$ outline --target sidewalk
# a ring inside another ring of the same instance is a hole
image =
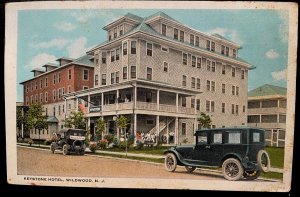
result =
[[[164,159],[164,155],[147,154],[143,153],[127,153],[127,156],[132,157],[146,158],[159,159]],[[107,154],[111,155],[115,155],[126,156],[126,152],[125,151],[123,152],[110,151],[106,150],[105,151],[101,150],[97,150],[96,153]],[[279,168],[270,167],[270,172],[272,172],[283,173],[283,169]],[[17,145],[30,146],[27,143],[17,143]],[[31,147],[39,148],[39,145],[37,144],[32,144]],[[41,143],[40,147],[45,148],[49,148],[49,145],[42,145]],[[91,153],[90,149],[88,148],[86,148],[86,153]]]

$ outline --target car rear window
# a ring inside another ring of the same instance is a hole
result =
[[[263,143],[264,141],[264,139],[263,132],[259,130],[251,130],[250,141],[252,143]]]
[[[242,137],[241,139],[242,136],[240,131],[226,131],[225,134],[226,132],[225,139],[225,143],[232,144],[241,144],[241,141]]]
[[[220,132],[218,133],[214,133],[213,135],[213,139],[212,143],[215,144],[222,144],[222,133]]]

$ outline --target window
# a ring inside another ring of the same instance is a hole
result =
[[[168,72],[168,63],[166,62],[163,63],[163,68],[164,72]]]
[[[65,88],[63,86],[62,91],[62,95],[66,94],[65,93]]]
[[[131,66],[131,79],[135,79],[136,77],[136,66]]]
[[[146,121],[146,125],[154,125],[154,120],[152,119],[147,119]]]
[[[48,87],[48,77],[46,77],[45,80],[45,87]]]
[[[215,102],[213,101],[211,101],[211,112],[214,112],[215,104]]]
[[[112,38],[111,35],[111,31],[108,32],[109,38],[109,42]]]
[[[194,108],[195,106],[195,99],[191,98],[191,108]]]
[[[83,69],[83,80],[88,80],[89,72],[89,70],[85,69]]]
[[[162,24],[162,35],[166,36],[166,32],[167,26],[164,24]]]
[[[71,103],[69,103],[68,108],[71,109]]]
[[[102,83],[101,81],[102,85],[106,85],[106,74],[102,74]]]
[[[222,113],[225,113],[225,103],[222,103]]]
[[[197,57],[197,68],[201,68],[201,58],[199,57]]]
[[[206,111],[209,112],[210,112],[210,101],[206,101]]]
[[[174,28],[174,39],[177,40],[178,40],[178,29]]]
[[[146,102],[152,102],[152,92],[146,92]]]
[[[206,43],[206,49],[209,50],[210,50],[210,44],[211,44],[209,40],[207,40]]]
[[[56,74],[53,74],[53,84],[56,84]]]
[[[245,112],[245,105],[243,105],[243,112]]]
[[[235,86],[232,86],[232,95],[235,95]]]
[[[232,67],[232,77],[235,77],[235,69],[236,68]]]
[[[237,131],[238,132],[227,132],[228,134],[228,138],[227,136],[228,140],[228,143],[231,144],[240,144],[241,142],[241,133]]]
[[[200,79],[198,77],[197,79],[197,89],[201,89],[200,88],[201,83],[200,85]]]
[[[215,82],[213,81],[211,81],[211,91],[214,92],[215,92]]]
[[[211,81],[207,80],[207,91],[210,91],[210,86],[211,88],[210,82]]]
[[[182,123],[182,136],[185,136],[186,134],[186,123]]]
[[[182,107],[186,107],[186,97],[182,97],[181,102],[182,100]]]
[[[55,102],[56,98],[56,90],[53,90],[53,99]]]
[[[111,84],[114,84],[115,80],[114,82],[115,78],[115,73],[111,73]]]
[[[55,105],[53,108],[53,116],[55,116]]]
[[[180,29],[180,41],[183,42],[184,42],[184,31],[181,31]]]
[[[48,102],[48,92],[45,92],[45,102]]]
[[[40,82],[40,89],[44,88],[43,87],[43,79],[41,79]]]
[[[202,66],[205,67],[206,67],[206,58],[202,58]]]
[[[35,101],[37,104],[38,100],[38,94],[36,94],[35,97]]]
[[[40,93],[40,103],[44,102],[43,101],[43,93]]]
[[[264,123],[277,123],[277,115],[261,115],[261,122]]]
[[[196,67],[196,57],[195,56],[191,56],[192,62],[192,67]]]
[[[221,132],[219,133],[214,133],[213,136],[213,142],[211,143],[216,144],[222,144],[222,133]],[[213,128],[215,128],[214,126]]]
[[[187,78],[184,74],[183,76],[182,82],[182,86],[186,87],[186,86],[187,80],[186,82]]]
[[[226,65],[222,65],[222,74],[225,75],[226,73]]]
[[[195,77],[192,77],[191,80],[191,88],[195,88],[195,85],[196,81]]]
[[[190,44],[193,45],[194,45],[194,35],[192,34],[190,34]]]
[[[95,86],[99,85],[98,84],[98,79],[99,81],[98,76],[96,73],[95,78]]]
[[[71,74],[71,68],[69,68],[68,71],[68,80],[71,80],[72,75]]]
[[[212,72],[215,72],[216,68],[216,63],[214,62],[212,62],[212,67],[211,68]]]
[[[170,50],[166,47],[161,46],[161,50],[164,52],[168,52]]]
[[[241,79],[244,79],[245,77],[245,71],[243,70],[241,70]]]
[[[116,49],[116,61],[120,59],[120,49],[118,49],[120,48]]]
[[[131,54],[136,54],[136,41],[131,41]]]
[[[123,45],[123,55],[127,55],[127,42],[124,42]]]
[[[152,80],[152,68],[148,67],[147,68],[147,80]]]
[[[229,56],[229,47],[226,47],[226,54],[224,55]]]
[[[26,97],[26,105],[29,105],[29,99],[30,98]]]
[[[27,84],[26,87],[26,92],[29,92],[29,88]]]
[[[207,60],[207,71],[210,71],[211,69],[211,61],[209,60]]]
[[[117,38],[117,28],[114,28],[114,38]]]
[[[83,90],[86,90],[90,88],[87,86],[83,86]]]
[[[58,92],[58,100],[61,99],[61,89],[59,87]]]
[[[62,114],[61,113],[61,106],[59,104],[58,109],[58,115]]]
[[[221,47],[221,54],[223,54],[224,56],[225,52],[225,46],[223,44]]]
[[[232,106],[232,110],[231,111],[233,115],[235,111],[234,109],[235,105],[233,103]]]
[[[197,36],[195,36],[195,46],[199,47],[199,37]]]
[[[236,49],[233,49],[233,57],[236,58],[237,58],[237,56]]]
[[[197,99],[196,102],[196,110],[200,110],[200,99]]]
[[[235,112],[236,110],[236,115],[240,114],[239,113],[239,105],[236,105],[236,107]]]
[[[33,90],[34,85],[32,81],[31,86],[31,91],[33,91]]]
[[[38,87],[38,84],[36,80],[35,84],[35,88],[37,91]]]
[[[72,92],[71,91],[71,87],[72,86],[68,85],[68,93]]]
[[[111,51],[111,62],[114,62],[115,58],[115,51]]]
[[[123,79],[127,79],[127,67],[123,67]]]
[[[106,51],[102,51],[102,64],[106,64]]]
[[[58,83],[62,82],[61,81],[61,73],[58,73]]]
[[[226,91],[226,87],[225,84],[222,84],[222,92],[224,95]]]
[[[239,96],[239,87],[236,87],[236,95]]]
[[[183,65],[187,65],[187,54],[186,53],[182,53],[182,61]]]
[[[207,144],[207,133],[206,132],[202,132],[198,134],[200,135],[197,136],[197,144],[199,145],[203,144]]]
[[[123,34],[123,25],[120,25],[119,28],[119,35],[122,36]]]
[[[147,54],[148,56],[152,56],[152,44],[150,43],[145,44],[147,45]]]
[[[120,71],[116,72],[116,83],[119,83],[119,72]]]
[[[62,111],[64,114],[65,110],[65,105],[62,105]]]
[[[215,42],[211,42],[211,51],[213,51],[214,53],[215,49]]]

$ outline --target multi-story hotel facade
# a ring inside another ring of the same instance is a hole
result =
[[[284,147],[285,143],[286,123],[286,118],[287,96],[287,89],[283,87],[275,86],[267,84],[259,87],[253,90],[249,91],[248,96],[248,125],[258,127],[265,129],[266,133],[265,141],[268,146]]]
[[[64,127],[64,120],[66,117],[66,111],[73,109],[75,104],[69,105],[66,109],[64,96],[65,94],[93,87],[94,75],[94,65],[90,55],[85,55],[77,59],[72,59],[63,57],[58,59],[59,65],[50,63],[43,65],[44,69],[37,68],[32,70],[34,77],[21,83],[24,87],[23,91],[24,105],[28,106],[33,103],[40,103],[43,107],[44,115],[47,115],[48,129],[39,132],[32,130],[30,132],[30,138],[35,139],[48,139],[54,131],[55,132]]]
[[[76,106],[78,110],[78,102],[85,101],[86,108],[85,113],[88,118],[91,135],[95,130],[95,121],[102,116],[107,122],[106,132],[119,135],[118,129],[116,129],[115,117],[123,115],[131,121],[127,131],[135,136],[137,132],[153,134],[161,139],[166,139],[166,143],[188,143],[193,141],[194,130],[199,127],[197,119],[202,111],[212,118],[212,127],[223,127],[247,124],[247,107],[248,71],[252,66],[237,56],[240,46],[218,35],[209,35],[193,29],[179,22],[162,12],[143,18],[129,13],[102,28],[107,32],[107,40],[86,53],[94,57],[94,88],[79,91],[66,95],[66,104],[77,102]]]

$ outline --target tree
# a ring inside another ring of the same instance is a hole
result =
[[[198,117],[199,124],[200,122],[201,127],[205,128],[209,128],[209,125],[210,127],[212,121],[209,115],[204,114],[206,113],[201,112],[201,114],[199,118]]]
[[[17,115],[16,120],[16,125],[19,131],[22,129],[22,124],[24,124],[24,118],[22,114],[22,108],[17,107],[17,110],[16,117]],[[21,137],[23,137],[23,133],[22,132]]]
[[[121,129],[122,129],[126,128],[129,123],[128,118],[126,118],[126,117],[122,115],[123,116],[119,116],[116,121],[117,123],[117,127]]]
[[[82,111],[74,112],[75,111],[71,112],[70,116],[64,120],[65,124],[65,127],[71,128],[82,129],[86,129],[86,117],[85,119],[84,115]]]
[[[96,141],[99,139],[100,133],[103,137],[103,132],[105,131],[106,127],[106,121],[102,118],[104,117],[99,117],[96,122],[96,129],[97,127],[96,132]]]
[[[47,117],[44,115],[43,114],[43,110],[41,104],[38,103],[34,103],[29,106],[29,109],[25,119],[29,129],[38,129],[40,134],[40,130],[45,129],[47,129],[47,120],[46,122]]]

